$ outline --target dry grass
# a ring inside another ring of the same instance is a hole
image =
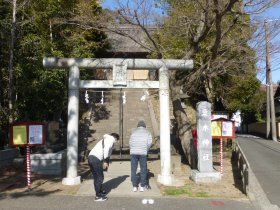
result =
[[[174,170],[174,174],[175,179],[179,179],[183,184],[182,186],[177,186],[169,187],[160,185],[160,188],[163,195],[171,195],[191,197],[201,197],[230,198],[247,199],[247,196],[241,191],[242,187],[242,183],[237,168],[231,161],[231,157],[229,154],[225,154],[223,161],[224,166],[223,167],[223,175],[220,181],[213,183],[196,183],[189,178],[191,174],[191,170],[188,165],[182,164]],[[220,163],[219,154],[213,154],[213,165],[215,170],[220,171]],[[149,162],[149,168],[155,172],[160,173],[158,166],[161,164],[158,162]]]

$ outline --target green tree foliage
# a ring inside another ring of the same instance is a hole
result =
[[[266,97],[266,91],[260,88],[261,84],[254,74],[235,75],[230,77],[225,80],[221,81],[220,78],[215,81],[216,90],[218,90],[217,93],[223,99],[223,103],[227,111],[235,112],[237,110],[242,110],[243,115],[244,119],[243,119],[245,123],[249,123],[253,121],[259,121],[261,114],[265,107],[264,108]],[[224,86],[226,80],[227,85]],[[222,86],[224,88],[216,88]]]
[[[7,90],[8,84],[8,76],[9,54],[9,41],[11,25],[11,13],[12,11],[11,6],[9,2],[4,0],[0,0],[0,126],[7,124],[9,115],[8,113],[7,104],[7,98],[4,97],[8,94]]]
[[[108,44],[105,40],[106,36],[101,32],[91,29],[86,29],[79,26],[68,20],[72,20],[81,13],[86,12],[94,16],[98,15],[101,10],[98,1],[93,0],[89,1],[85,0],[43,0],[39,1],[31,0],[29,1],[17,0],[17,24],[15,48],[15,57],[14,66],[15,70],[16,90],[17,99],[14,106],[14,113],[17,120],[51,120],[59,118],[62,111],[67,111],[68,70],[47,69],[42,66],[43,57],[101,57]],[[1,4],[1,25],[6,24],[2,16],[7,17],[7,22],[10,21],[11,5],[7,2],[5,9]],[[8,33],[11,27],[6,27],[7,31],[1,32],[1,42],[3,42],[6,49],[9,45],[9,40],[2,38],[2,33]],[[7,70],[7,59],[6,57],[1,61],[2,73]],[[84,70],[82,74],[85,78],[94,76],[92,72]],[[1,76],[1,82],[5,82],[4,76]],[[7,106],[1,98],[1,102],[3,106]],[[1,93],[5,99],[6,93]]]

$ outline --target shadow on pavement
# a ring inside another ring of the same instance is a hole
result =
[[[130,177],[127,175],[122,175],[124,176],[120,176],[112,179],[104,183],[103,186],[104,190],[108,191],[106,192],[108,193],[113,189],[115,189],[123,182],[128,178],[126,177]]]
[[[26,189],[26,190],[22,192],[6,193],[1,193],[0,196],[0,200],[2,200],[8,197],[13,198],[19,198],[32,195],[33,196],[41,197],[45,196],[49,196],[51,194],[55,194],[59,192],[61,192],[62,191],[58,189],[50,191],[47,191],[43,189],[34,189],[30,190]]]

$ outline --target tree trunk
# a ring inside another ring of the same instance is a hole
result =
[[[4,104],[4,88],[1,88],[0,91],[0,106],[1,108]],[[3,81],[3,74],[1,69],[0,71],[0,87],[4,87],[3,84],[4,86]]]
[[[175,118],[177,125],[177,140],[180,141],[182,148],[188,163],[190,164],[191,162],[191,142],[192,138],[191,125],[190,121],[186,113],[181,104],[180,93],[181,86],[179,84],[178,85],[175,77],[176,71],[170,71],[170,88],[171,98],[173,106],[173,114]]]
[[[53,42],[53,38],[52,25],[52,21],[50,18],[49,23],[50,36],[51,48],[51,52],[53,52],[53,44],[52,46]]]
[[[13,14],[12,21],[11,38],[10,52],[9,69],[9,81],[8,98],[9,104],[10,116],[9,121],[11,122],[13,121],[12,112],[14,100],[14,72],[13,68],[14,52],[14,43],[15,37],[16,19],[16,0],[13,0]]]
[[[205,89],[206,93],[206,95],[208,102],[210,102],[213,106],[214,102],[214,98],[215,100],[213,93],[212,95],[212,91],[213,87],[211,78],[207,79],[205,79],[204,82]]]

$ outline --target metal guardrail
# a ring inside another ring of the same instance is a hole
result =
[[[262,188],[251,168],[247,159],[243,151],[238,143],[238,141],[234,141],[233,144],[233,154],[232,159],[237,160],[238,166],[239,171],[242,178],[242,191],[247,195],[248,195],[253,204],[256,208],[256,209],[265,210],[280,210],[278,206],[270,203],[270,202]]]
[[[250,170],[250,166],[244,154],[244,153],[240,147],[238,143],[239,142],[234,141],[233,144],[233,159],[237,160],[238,168],[240,172],[240,174],[242,178],[242,191],[247,195],[249,195],[250,189],[249,176]]]

